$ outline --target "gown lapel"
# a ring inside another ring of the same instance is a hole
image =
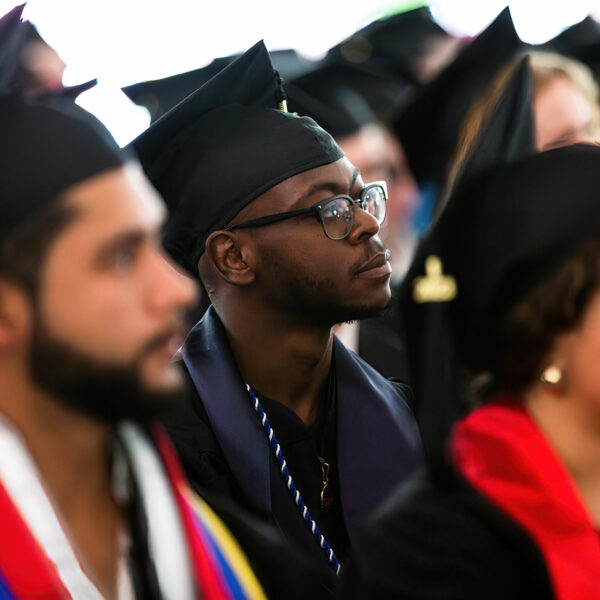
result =
[[[351,538],[361,521],[391,489],[413,471],[421,459],[421,444],[414,418],[391,384],[373,369],[349,351],[335,337],[334,344],[338,399],[338,453],[340,484],[345,522]],[[212,307],[190,333],[182,350],[182,356],[211,422],[212,427],[235,478],[254,508],[267,516],[273,514],[270,471],[270,447],[250,402],[243,382],[238,371],[222,325]]]
[[[422,461],[421,443],[416,424],[409,408],[398,395],[394,387],[374,369],[345,348],[339,340],[334,338],[334,351],[338,396],[338,420],[337,441],[341,497],[345,523],[352,543],[358,528],[367,516],[395,486],[406,479]]]
[[[254,509],[268,517],[271,512],[270,466],[270,449],[268,441],[257,417],[237,368],[222,325],[211,306],[204,317],[191,331],[182,349],[182,357],[208,415],[212,427],[230,468],[246,497]]]

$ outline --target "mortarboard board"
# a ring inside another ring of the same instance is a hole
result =
[[[279,50],[273,50],[269,52],[274,68],[279,72],[284,82],[291,81],[315,69],[318,65],[320,61],[311,60],[301,55],[294,49],[281,49]]]
[[[406,153],[408,162],[419,183],[433,181],[439,185],[444,185],[449,160],[456,145],[459,130],[463,119],[473,102],[491,82],[499,69],[510,61],[525,46],[517,35],[508,7],[500,13],[489,27],[459,53],[453,62],[444,69],[434,81],[417,93],[409,105],[400,112],[394,123],[394,128]]]
[[[437,39],[448,39],[452,37],[434,21],[427,7],[422,7],[393,15],[373,22],[329,50],[327,58],[330,62],[345,63],[374,68],[406,82],[421,83],[421,78],[418,66],[418,60],[429,51],[433,41]]]
[[[97,79],[93,79],[86,82],[79,84],[71,86],[67,86],[55,92],[54,93],[70,99],[75,100],[78,96],[84,92],[89,90],[97,85]]]
[[[124,93],[135,103],[146,108],[150,114],[152,123],[201,86],[241,55],[217,58],[204,67],[155,80],[151,80],[137,83],[121,88]],[[274,51],[269,53],[274,66],[284,79],[291,79],[299,76],[312,68],[313,62],[300,56],[294,49]]]
[[[147,174],[167,202],[172,214],[165,231],[164,244],[182,266],[197,277],[197,262],[203,252],[206,239],[213,231],[223,228],[247,205],[270,188],[297,174],[338,160],[344,154],[331,137],[310,118],[297,116],[281,110],[284,97],[281,81],[272,64],[264,44],[259,42],[159,119],[130,144],[138,156]]]
[[[478,196],[487,197],[486,183],[493,178],[500,186],[501,176],[492,175],[505,170],[512,163],[519,163],[536,152],[531,95],[531,76],[528,58],[524,56],[514,68],[491,112],[484,121],[479,135],[466,156],[447,205],[420,246],[401,290],[401,307],[404,316],[411,367],[411,382],[415,391],[415,410],[427,454],[434,471],[442,462],[445,439],[461,407],[459,402],[453,399],[462,374],[461,361],[457,356],[459,345],[477,333],[489,334],[493,345],[489,322],[479,323],[481,312],[491,310],[485,318],[496,318],[499,313],[490,305],[507,291],[496,288],[496,282],[490,283],[497,271],[511,270],[504,265],[515,257],[512,253],[513,227],[519,233],[519,225],[510,221],[522,219],[521,212],[529,218],[528,226],[533,227],[533,213],[520,205],[528,202],[526,185],[522,190],[516,183],[510,201],[505,208],[503,195],[495,192],[489,206],[490,216],[479,213]],[[454,309],[470,294],[481,295],[480,304],[491,304],[484,309],[469,307],[473,314],[462,313],[460,328],[454,328]],[[533,256],[537,254],[535,230],[520,232],[526,239],[521,240],[522,254],[526,255],[530,243]],[[555,188],[539,183],[548,195],[545,202],[553,202]],[[496,250],[479,251],[477,244],[486,244],[494,239]],[[468,282],[456,276],[460,269],[472,269]],[[530,210],[540,210],[540,227],[544,227],[543,208],[536,206]],[[481,347],[477,345],[476,356],[484,356]],[[541,190],[536,197],[538,203],[542,201]],[[525,167],[523,178],[530,177]],[[559,222],[552,222],[548,226],[557,227]],[[497,221],[500,232],[495,231]],[[491,217],[496,210],[498,217]],[[567,210],[561,197],[562,207]]]
[[[0,38],[0,189],[0,240],[38,211],[55,201],[59,195],[71,186],[97,174],[124,164],[124,155],[105,127],[93,116],[74,104],[70,98],[57,94],[25,95],[22,90],[12,90],[12,80],[22,47],[21,42],[28,32],[20,20],[23,6],[13,9],[0,23],[0,30],[4,34]]]
[[[15,7],[0,19],[0,90],[6,90],[10,88],[14,74],[18,67],[20,62],[20,57],[23,47],[27,41],[28,28],[24,26],[22,19],[22,14],[26,4]]]
[[[32,42],[41,43],[49,47],[40,35],[34,25],[27,21],[22,21],[22,14],[26,4],[14,8],[0,19],[0,71],[2,75],[0,79],[0,90],[13,91],[21,89],[27,93],[27,87],[19,80],[22,66],[22,55],[26,46]],[[42,91],[38,94],[59,94],[74,100],[78,95],[96,85],[98,80],[94,79],[84,83],[51,91]]]
[[[540,45],[538,49],[552,51],[581,59],[582,56],[600,41],[600,24],[592,16],[587,16],[585,19],[568,27],[558,35],[547,42]]]
[[[354,133],[367,124],[378,122],[385,123],[398,108],[406,94],[408,85],[372,70],[350,64],[337,64],[324,61],[316,68],[293,80],[286,87],[290,110],[311,117],[336,138],[343,137]]]
[[[135,103],[146,108],[149,112],[153,123],[177,104],[199,88],[229,63],[221,60],[216,60],[205,67],[159,79],[140,82],[121,88],[124,93]]]
[[[488,110],[489,114],[482,115],[482,121],[479,125],[476,139],[464,157],[452,183],[452,187],[458,186],[461,178],[467,178],[492,166],[511,163],[536,152],[535,121],[533,113],[532,75],[528,56],[524,56],[512,66],[505,81],[501,82],[501,89]]]
[[[580,61],[587,65],[592,71],[596,79],[600,79],[600,23],[590,16],[566,29],[557,36],[544,44],[538,46],[539,49],[558,53]]]

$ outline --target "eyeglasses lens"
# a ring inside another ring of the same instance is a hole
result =
[[[361,199],[362,201],[362,209],[375,217],[379,224],[381,224],[385,217],[386,202],[385,197],[385,193],[382,187],[378,185],[375,185],[366,189]]]
[[[337,240],[345,238],[351,231],[353,224],[353,210],[351,202],[345,198],[342,197],[334,199],[324,207],[322,212],[323,222],[323,226],[326,234],[330,239]]]

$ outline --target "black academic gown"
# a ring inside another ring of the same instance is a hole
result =
[[[327,560],[306,526],[282,479],[275,457],[252,405],[231,351],[223,326],[211,307],[190,333],[182,349],[183,360],[197,392],[178,413],[165,418],[165,424],[178,450],[191,483],[196,489],[218,491],[243,505],[253,513],[276,524],[290,540],[308,556],[328,568]],[[351,543],[359,527],[368,515],[398,483],[406,479],[422,461],[421,444],[415,422],[407,405],[394,386],[358,357],[349,351],[335,338],[334,354],[337,396],[337,454],[340,492],[344,521]]]
[[[408,360],[405,343],[398,334],[398,327],[387,313],[381,316],[363,320],[359,322],[358,343],[358,355],[385,377],[408,381],[409,377]]]
[[[224,496],[205,494],[204,499],[219,516],[244,551],[250,565],[269,600],[330,600],[333,596],[337,582],[333,571],[316,564],[288,543],[282,534],[275,526],[255,517]]]
[[[460,477],[453,475],[443,483],[434,484],[424,471],[408,484],[396,490],[377,510],[366,523],[359,537],[352,560],[345,568],[338,596],[348,600],[441,600],[549,600],[554,597],[543,556],[530,537],[522,528]]]
[[[360,357],[377,370],[385,377],[403,381],[409,381],[409,359],[404,334],[403,316],[397,300],[399,286],[395,283],[392,287],[392,300],[387,308],[377,316],[362,320],[358,324],[358,353]]]

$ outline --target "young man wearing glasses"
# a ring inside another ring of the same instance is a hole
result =
[[[183,266],[200,278],[213,305],[193,329],[182,348],[183,362],[196,391],[185,409],[166,421],[192,482],[198,490],[226,494],[256,514],[276,523],[290,540],[323,565],[337,572],[363,519],[390,490],[411,474],[421,459],[420,440],[413,417],[398,389],[349,351],[330,332],[335,323],[374,315],[390,302],[390,255],[377,236],[385,214],[386,184],[364,182],[331,137],[312,120],[287,113],[283,105],[281,84],[263,45],[259,43],[149,128],[133,144],[148,174],[174,210],[165,233],[165,245]]]

